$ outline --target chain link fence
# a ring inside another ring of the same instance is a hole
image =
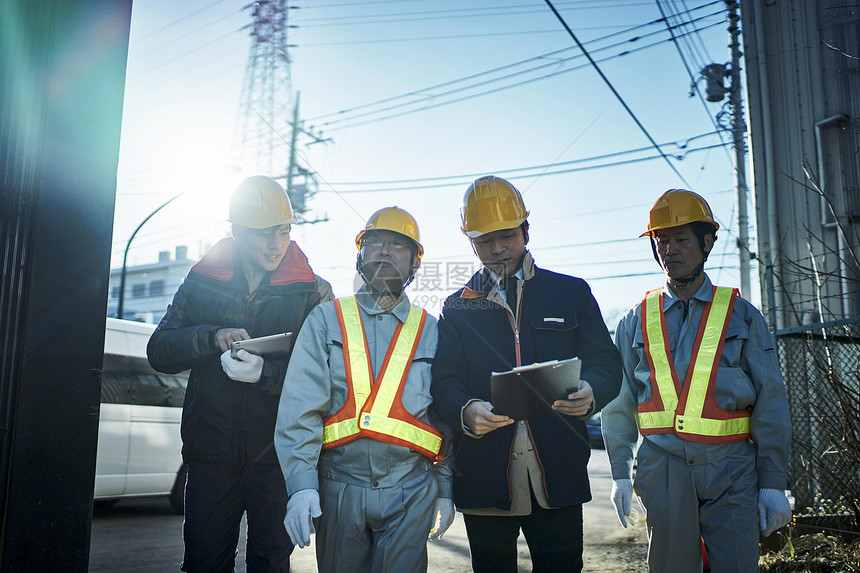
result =
[[[798,515],[827,516],[838,521],[837,528],[860,530],[860,317],[781,330],[775,333],[775,343],[789,399],[792,421],[792,449],[789,465],[788,484],[794,496]]]

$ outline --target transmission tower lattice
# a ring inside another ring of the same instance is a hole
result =
[[[290,196],[294,211],[301,214],[308,210],[307,201],[316,190],[316,181],[311,172],[296,163],[294,149],[299,129],[297,99],[293,95],[288,48],[288,0],[260,0],[244,7],[251,10],[253,22],[242,29],[250,29],[251,43],[237,117],[238,160],[244,172],[268,175],[283,182]]]

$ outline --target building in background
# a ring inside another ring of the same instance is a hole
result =
[[[747,78],[751,144],[763,310],[772,327],[780,329],[802,325],[848,319],[860,315],[860,153],[860,5],[839,0],[742,0],[741,7]]]
[[[126,268],[126,290],[124,298],[124,319],[156,324],[162,317],[174,294],[196,260],[188,259],[188,246],[176,246],[173,259],[169,251],[159,251],[158,262]],[[107,316],[116,317],[118,305],[122,268],[115,268],[110,271],[109,290]]]
[[[860,115],[860,4],[835,0],[740,0],[746,63],[751,145],[763,310],[772,328],[789,399],[792,421],[792,449],[789,464],[789,486],[797,503],[797,524],[860,531],[860,342]]]

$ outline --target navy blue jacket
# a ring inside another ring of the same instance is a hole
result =
[[[505,307],[486,299],[493,285],[485,270],[474,275],[466,286],[446,299],[439,325],[439,345],[432,369],[433,379],[431,390],[435,409],[442,420],[456,430],[454,441],[455,460],[454,501],[458,507],[511,509],[511,493],[508,470],[516,425],[505,426],[476,438],[463,433],[460,411],[471,399],[491,402],[490,373],[508,370],[518,365],[577,357],[582,360],[581,378],[592,386],[597,410],[601,409],[619,393],[622,375],[620,356],[609,335],[598,306],[586,282],[580,279],[531,266],[521,290],[519,318],[519,363],[517,362],[513,318]],[[550,506],[555,508],[584,503],[591,499],[587,471],[590,450],[584,422],[562,414],[551,415],[526,421],[543,472],[545,493]],[[532,258],[527,254],[528,268]]]
[[[223,371],[220,361],[221,350],[214,344],[214,333],[222,327],[245,328],[252,338],[286,332],[298,332],[309,312],[320,302],[331,298],[331,289],[327,282],[315,275],[297,244],[292,243],[278,268],[249,296],[247,280],[234,263],[234,239],[223,239],[209,250],[188,274],[149,341],[146,351],[151,365],[157,371],[173,373],[191,369],[183,408],[181,430],[183,445],[182,454],[185,462],[245,463],[279,464],[273,446],[274,426],[288,359],[266,359],[260,381],[254,384],[232,381]]]

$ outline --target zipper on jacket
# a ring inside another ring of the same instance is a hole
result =
[[[522,302],[524,290],[524,284],[517,301],[516,316],[512,317],[509,313],[509,320],[511,324],[515,339],[515,348],[516,366],[521,366],[521,358],[519,334]],[[508,304],[509,308],[510,304]]]

